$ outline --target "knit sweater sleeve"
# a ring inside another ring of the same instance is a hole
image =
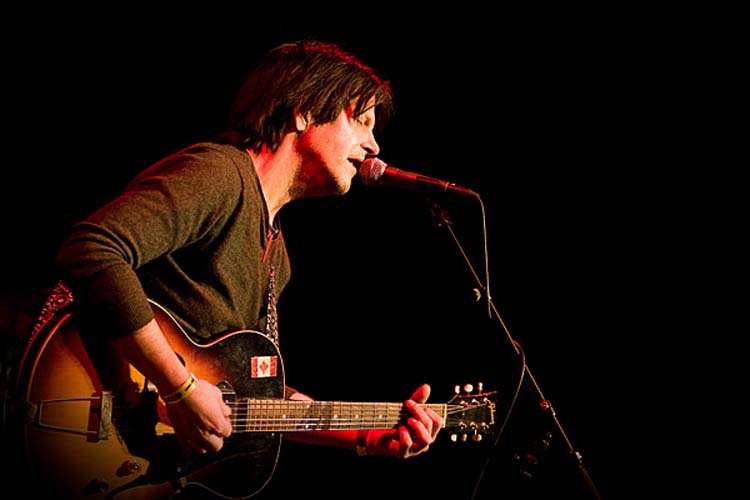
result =
[[[159,162],[142,173],[118,196],[82,221],[74,225],[56,256],[55,264],[63,280],[67,282],[73,292],[83,328],[108,338],[124,336],[143,326],[154,316],[136,271],[147,263],[170,254],[205,237],[229,218],[242,189],[242,181],[233,162],[208,159],[200,147],[181,151]]]

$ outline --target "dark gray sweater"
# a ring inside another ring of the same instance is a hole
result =
[[[252,162],[247,152],[230,145],[214,143],[198,143],[161,160],[138,175],[120,195],[74,226],[57,255],[56,264],[62,278],[73,292],[81,331],[109,338],[123,336],[146,324],[154,315],[146,299],[151,299],[171,311],[185,331],[199,340],[237,329],[263,330],[265,321],[267,285],[271,266],[275,267],[277,298],[290,279],[290,265],[284,241],[280,231],[272,238],[268,212]]]

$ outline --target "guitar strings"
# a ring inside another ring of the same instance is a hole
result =
[[[370,429],[389,428],[407,418],[408,414],[402,403],[335,403],[320,401],[259,400],[226,401],[226,403],[233,411],[230,420],[239,432],[274,430],[301,430]],[[145,425],[132,425],[133,418],[132,409],[124,408],[119,404],[113,404],[112,420],[120,432],[142,431]],[[463,413],[475,407],[471,405],[452,405],[428,404],[423,406],[432,408],[439,413],[444,410],[448,416]],[[304,411],[303,415],[298,415],[300,411]]]

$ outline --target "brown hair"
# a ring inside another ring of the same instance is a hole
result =
[[[388,81],[378,76],[374,70],[336,44],[314,40],[305,40],[281,45],[269,51],[243,83],[232,107],[228,120],[228,134],[236,145],[257,151],[264,145],[275,151],[283,136],[294,128],[293,111],[297,110],[304,115],[309,114],[316,123],[328,123],[334,121],[347,106],[356,101],[355,115],[362,114],[371,98],[375,98],[376,125],[380,130],[393,112],[393,94]]]

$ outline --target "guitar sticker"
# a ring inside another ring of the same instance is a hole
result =
[[[251,359],[251,378],[260,378],[277,377],[277,356],[253,356]]]

